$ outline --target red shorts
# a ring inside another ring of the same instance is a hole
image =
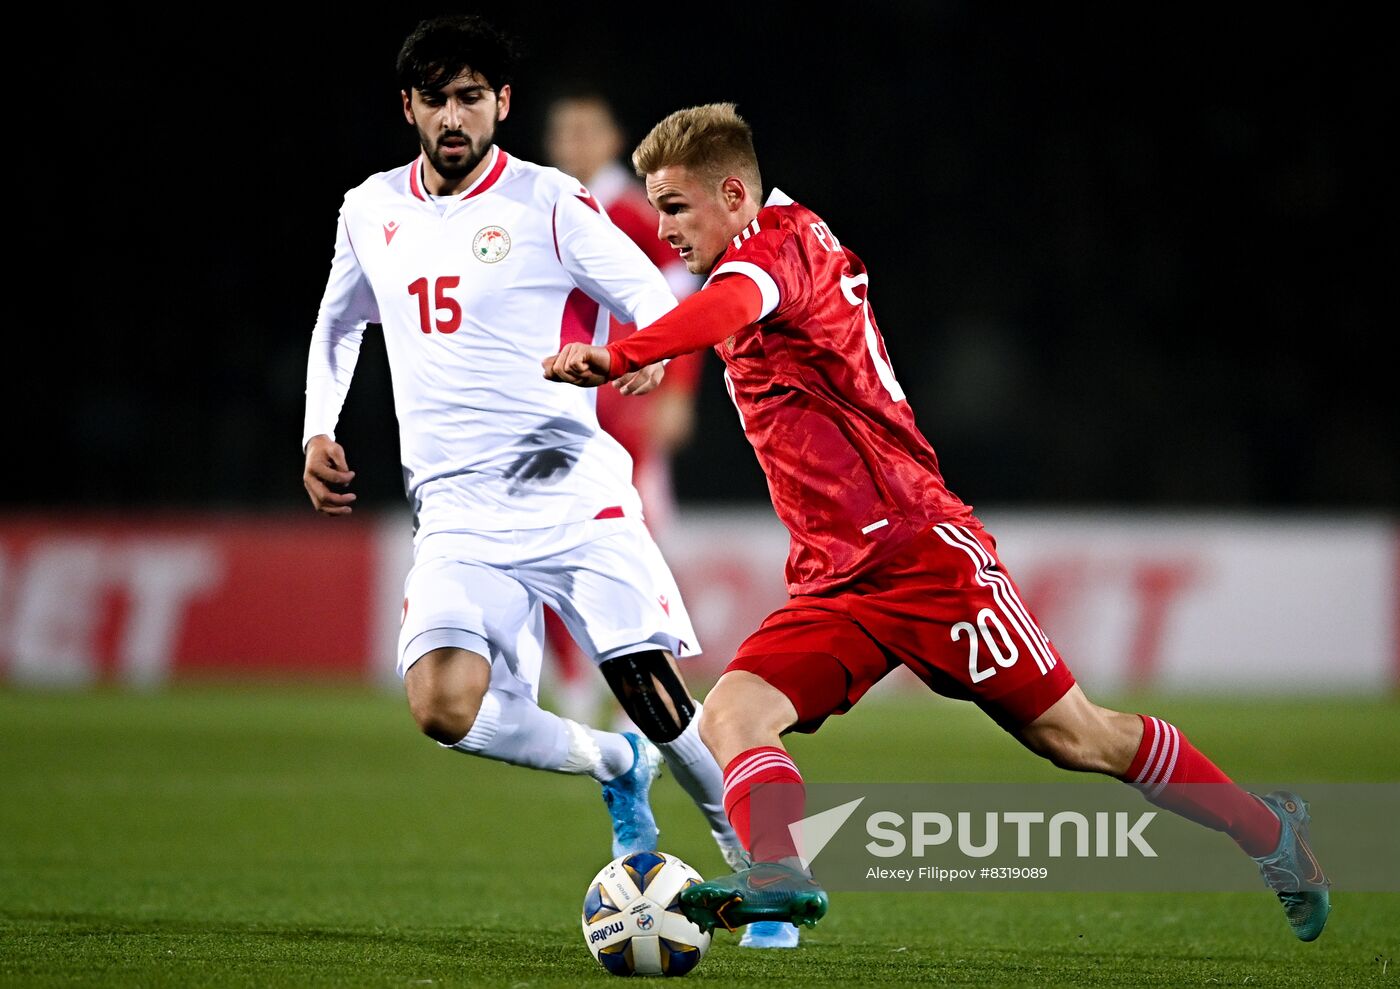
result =
[[[890,671],[902,663],[939,695],[975,702],[1010,732],[1031,723],[1068,691],[1075,680],[1034,618],[996,556],[994,539],[980,527],[941,523],[924,532],[857,582],[830,594],[796,596],[772,615],[743,643],[727,669],[751,671],[784,693],[798,711],[797,731],[813,732],[828,715],[844,712]]]

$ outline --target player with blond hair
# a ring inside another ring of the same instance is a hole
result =
[[[903,664],[939,694],[974,702],[1030,750],[1063,768],[1111,775],[1139,789],[1150,802],[1228,835],[1257,862],[1297,937],[1307,942],[1319,936],[1329,913],[1328,883],[1309,847],[1307,804],[1286,790],[1259,797],[1240,788],[1170,723],[1155,717],[1113,711],[1087,699],[997,556],[996,542],[969,507],[950,491],[891,366],[877,322],[867,267],[818,215],[774,188],[765,199],[750,128],[728,102],[678,110],[656,125],[632,156],[660,215],[658,232],[707,283],[703,289],[635,336],[606,347],[574,343],[543,361],[547,378],[591,387],[677,354],[713,345],[725,364],[727,385],[767,479],[775,509],[792,536],[786,576],[791,599],[747,639],[707,698],[701,733],[724,770],[726,810],[756,862],[751,868],[692,887],[680,898],[689,917],[712,928],[769,920],[813,924],[827,911],[827,896],[803,866],[786,825],[803,817],[803,779],[780,741],[786,731],[815,731],[826,717],[846,711],[888,672]],[[751,821],[751,793],[759,784],[782,784],[786,806],[773,820]]]

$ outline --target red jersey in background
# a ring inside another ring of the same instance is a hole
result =
[[[599,388],[597,410],[600,425],[626,449],[634,461],[634,483],[640,493],[649,524],[654,532],[664,528],[674,510],[667,452],[655,449],[648,427],[658,393],[675,390],[691,396],[697,389],[705,356],[703,352],[683,355],[670,361],[660,389],[646,396],[624,396],[612,387]],[[675,250],[657,237],[657,214],[647,199],[643,187],[622,166],[615,163],[603,167],[588,184],[588,188],[615,226],[622,230],[662,272],[678,301],[698,289],[700,281],[688,271]],[[635,331],[635,324],[611,320],[609,342],[621,341]]]

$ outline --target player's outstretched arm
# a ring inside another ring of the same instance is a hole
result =
[[[583,387],[597,387],[609,381],[608,370],[612,361],[606,348],[574,343],[566,346],[563,351],[542,361],[546,379],[574,384]],[[664,362],[656,362],[612,380],[612,384],[622,395],[644,395],[656,389],[663,381],[665,374]]]
[[[608,381],[611,364],[611,356],[606,348],[580,343],[569,343],[559,352],[544,359],[542,365],[547,379],[577,385],[581,387],[598,387]]]
[[[718,279],[708,287],[686,299],[668,313],[622,341],[610,344],[605,348],[582,344],[571,344],[542,362],[547,378],[587,387],[593,387],[669,358],[712,346],[757,320],[762,310],[762,294],[756,283],[746,276],[735,274]]]
[[[351,514],[351,505],[356,499],[356,494],[333,490],[332,486],[343,487],[349,484],[355,475],[354,471],[348,469],[343,447],[324,433],[310,438],[306,448],[306,461],[303,477],[304,485],[316,510],[324,514],[333,516]]]

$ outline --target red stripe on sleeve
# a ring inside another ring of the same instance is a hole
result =
[[[600,305],[588,296],[580,289],[574,288],[567,297],[561,320],[560,339],[560,349],[570,343],[593,344]]]
[[[717,279],[704,289],[688,297],[675,308],[643,329],[622,341],[607,345],[612,360],[609,376],[613,379],[657,361],[713,346],[756,320],[762,309],[762,294],[756,283],[748,277],[738,274],[728,274]]]

